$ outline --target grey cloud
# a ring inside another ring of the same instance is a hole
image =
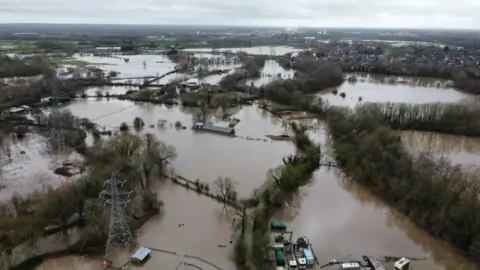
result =
[[[19,22],[73,23],[125,23],[148,24],[221,24],[244,25],[298,26],[379,27],[408,27],[421,28],[425,27],[446,28],[480,28],[480,1],[468,0],[403,0],[399,1],[383,0],[247,0],[234,1],[214,0],[101,0],[0,0],[0,23]]]

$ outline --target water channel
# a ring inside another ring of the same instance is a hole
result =
[[[394,255],[398,256],[433,257],[429,260],[414,262],[412,266],[413,270],[442,270],[459,269],[472,270],[476,268],[456,253],[446,244],[429,236],[410,223],[406,218],[380,201],[367,190],[342,177],[341,173],[333,169],[321,168],[315,174],[311,183],[303,188],[293,205],[278,217],[287,221],[297,237],[305,235],[309,237],[320,260],[326,262],[332,259],[357,259],[362,255]],[[73,102],[66,107],[79,117],[88,117],[107,129],[115,129],[122,122],[132,123],[135,117],[140,117],[147,123],[144,132],[151,132],[163,141],[176,147],[178,156],[173,163],[176,173],[211,184],[218,176],[231,177],[238,183],[237,188],[240,197],[247,196],[264,182],[267,170],[280,164],[283,156],[293,153],[295,149],[291,143],[265,140],[265,134],[280,134],[286,131],[279,120],[254,105],[241,108],[235,114],[241,121],[235,130],[239,137],[233,138],[203,133],[195,133],[189,128],[192,122],[192,110],[176,106],[170,108],[160,105],[136,104],[132,102],[92,98]],[[140,244],[199,256],[220,266],[224,269],[235,269],[229,258],[231,230],[231,218],[218,203],[169,183],[163,183],[156,188],[159,197],[165,204],[164,213],[148,221],[137,233]],[[393,85],[366,80],[353,84],[345,83],[339,87],[339,92],[349,91],[342,105],[354,105],[358,98],[350,100],[350,96],[363,95],[365,101],[417,102],[447,101],[456,102],[469,96],[450,88],[415,86],[405,83]],[[435,155],[444,155],[459,163],[468,163],[477,158],[480,141],[473,139],[469,142],[464,139],[442,139],[440,135],[427,133],[410,132],[401,134],[407,146],[413,149],[425,149]],[[72,256],[47,261],[37,268],[42,270],[71,269],[93,269],[98,260]],[[159,268],[173,269],[181,259],[175,256],[154,253],[152,258],[142,269],[151,270]],[[326,130],[320,122],[317,130],[309,133],[327,148]],[[132,72],[126,67],[121,67],[123,75],[127,74],[131,76],[146,75],[143,65],[132,64]],[[180,120],[188,129],[177,129],[169,124]],[[165,127],[157,127],[156,122],[161,119],[169,121]],[[120,66],[131,64],[118,62],[118,65],[102,67],[115,70]],[[438,140],[449,140],[451,147],[447,147]],[[138,56],[140,63],[149,56]],[[319,95],[333,95],[328,91]]]

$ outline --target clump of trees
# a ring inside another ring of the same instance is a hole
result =
[[[254,57],[239,57],[240,61],[244,63],[243,67],[235,72],[231,74],[226,75],[220,80],[219,85],[223,88],[228,89],[235,90],[239,88],[238,84],[242,81],[249,78],[256,78],[260,77],[262,70],[265,64],[267,58],[264,56],[256,56]]]
[[[37,61],[38,58],[27,61],[15,58],[10,57],[5,55],[6,56],[0,56],[0,78],[13,77],[26,77],[39,75],[44,73],[48,69],[49,69],[47,61]]]
[[[235,188],[237,183],[230,178],[229,177],[221,178],[223,177],[218,177],[213,183],[215,187],[217,195],[221,201],[225,204],[229,201],[236,201],[237,197],[237,193]]]
[[[431,234],[449,241],[471,258],[478,260],[480,256],[480,200],[478,195],[480,191],[480,184],[478,174],[463,172],[460,167],[451,165],[448,161],[441,159],[437,160],[425,154],[415,156],[408,153],[397,134],[386,124],[383,112],[378,106],[360,106],[356,110],[342,109],[331,109],[329,114],[328,125],[334,141],[334,146],[337,162],[352,179],[370,188],[382,198],[393,204],[419,226]]]
[[[304,95],[317,92],[326,88],[340,85],[343,81],[343,74],[339,66],[333,63],[313,60],[307,60],[296,63],[294,67],[298,70],[293,79],[282,80],[282,79],[277,80],[265,86],[265,97],[276,102],[287,105],[300,105],[311,98]]]
[[[451,134],[476,137],[480,136],[480,120],[477,115],[480,115],[480,102],[476,101],[470,101],[459,103],[442,103],[420,104],[386,103],[366,103],[362,108],[367,108],[379,111],[385,120],[392,128],[397,129],[429,131]]]

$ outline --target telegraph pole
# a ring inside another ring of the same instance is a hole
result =
[[[132,242],[133,236],[126,219],[124,212],[124,207],[129,203],[131,195],[134,191],[127,192],[122,189],[126,181],[119,181],[113,173],[111,178],[104,182],[104,189],[100,194],[100,198],[104,199],[104,205],[110,207],[110,223],[108,236],[105,253],[105,262],[111,248],[119,246],[125,246]]]

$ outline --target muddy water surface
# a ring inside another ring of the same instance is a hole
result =
[[[454,164],[458,164],[467,167],[474,168],[478,166],[480,161],[480,139],[476,138],[429,132],[406,131],[400,133],[405,146],[413,153],[427,152],[437,157],[444,157],[450,160]]]
[[[374,76],[368,75],[364,77],[358,77],[358,81],[354,82],[345,81],[341,86],[323,91],[319,92],[318,95],[326,100],[332,105],[353,107],[361,102],[387,102],[410,103],[418,104],[436,102],[457,102],[470,97],[470,95],[448,87],[448,81],[442,80],[436,80],[425,78],[421,78],[394,76]],[[345,99],[339,95],[342,92],[346,94]],[[331,92],[335,90],[338,91],[338,95]],[[360,102],[359,98],[363,99]]]
[[[357,259],[363,255],[428,256],[434,259],[414,263],[412,269],[430,270],[475,269],[452,251],[446,244],[430,237],[409,223],[407,219],[388,207],[363,188],[343,180],[338,172],[322,168],[316,172],[311,184],[303,188],[292,208],[285,211],[281,218],[288,221],[296,236],[304,235],[310,238],[321,263],[334,259]],[[230,176],[238,182],[237,189],[241,197],[250,195],[253,189],[264,183],[266,170],[280,164],[282,157],[294,152],[294,146],[288,142],[263,141],[265,134],[280,134],[286,132],[277,119],[253,106],[243,108],[235,113],[241,121],[236,128],[237,139],[206,133],[197,133],[190,130],[193,109],[155,105],[137,104],[128,101],[87,99],[75,101],[67,107],[77,116],[89,118],[107,129],[116,129],[124,121],[131,125],[135,117],[140,117],[147,123],[144,132],[152,132],[165,142],[175,146],[179,155],[173,163],[176,171],[187,177],[211,183],[219,176]],[[151,220],[138,231],[138,240],[143,245],[196,255],[208,260],[226,269],[235,269],[228,259],[231,220],[222,211],[222,207],[208,198],[200,197],[195,193],[171,184],[165,184],[158,188],[158,195],[165,203],[165,213]],[[341,92],[350,89],[345,99],[338,99],[336,105],[354,105],[358,100],[358,96],[363,96],[365,101],[421,102],[444,101],[457,101],[469,96],[455,90],[404,83],[392,85],[364,80],[353,84],[344,83]],[[90,269],[98,262],[72,257],[46,262],[42,269]],[[150,262],[143,269],[157,269],[160,265],[172,270],[181,259],[170,255],[154,253]],[[151,60],[143,71],[143,61],[147,56],[141,56],[131,60],[136,71],[129,72],[126,67],[123,72],[132,76],[156,75]],[[310,132],[316,141],[325,144],[325,129]],[[183,122],[187,129],[176,129],[172,124],[177,121]],[[163,127],[158,127],[156,122],[162,118],[169,122]],[[334,104],[337,97],[325,92],[325,96]],[[163,73],[159,63],[158,70]]]
[[[236,269],[230,259],[232,223],[232,213],[224,209],[222,205],[193,191],[189,191],[168,182],[158,186],[156,190],[158,196],[166,205],[164,212],[148,221],[141,229],[136,232],[138,243],[142,246],[196,256],[208,261],[223,269]],[[99,269],[100,259],[84,258],[71,256],[63,258],[48,260],[36,269],[41,270],[64,270],[68,269],[83,270]],[[151,258],[141,269],[149,270],[164,269],[174,269],[180,262],[185,261],[196,265],[204,269],[212,269],[211,267],[200,261],[155,251],[153,251]],[[116,266],[123,265],[128,259],[128,252],[119,252],[113,260]],[[185,267],[177,269],[190,269]]]
[[[47,151],[48,147],[46,142],[46,138],[35,133],[36,129],[30,129],[31,133],[28,133],[24,138],[20,139],[15,136],[8,136],[4,138],[1,146],[2,158],[0,158],[1,169],[0,182],[0,202],[8,200],[15,195],[22,196],[51,187],[55,187],[69,182],[71,178],[67,178],[59,175],[54,174],[54,170],[62,166],[62,162],[68,159],[73,162],[82,160],[81,156],[77,154],[71,149],[66,149],[65,153],[58,155],[49,154]]]
[[[159,105],[136,105],[132,102],[114,100],[106,101],[80,100],[66,107],[75,115],[92,119],[102,127],[115,130],[124,121],[131,125],[135,117],[141,117],[145,122],[146,126],[144,131],[156,134],[158,138],[168,144],[175,146],[179,155],[173,162],[174,169],[180,174],[193,180],[198,179],[211,184],[219,176],[232,178],[238,182],[237,190],[240,196],[247,196],[264,181],[267,170],[280,164],[282,157],[294,152],[294,146],[288,142],[266,140],[265,134],[282,134],[285,130],[276,118],[254,106],[242,108],[234,115],[242,121],[235,127],[238,138],[208,133],[199,133],[192,130],[192,113],[196,109],[184,109],[180,107],[169,108]],[[178,129],[172,126],[176,121],[180,121],[187,129]],[[161,119],[169,121],[163,128],[157,126],[157,122]],[[253,138],[252,140],[245,139],[248,137]],[[153,129],[148,125],[154,125]]]

